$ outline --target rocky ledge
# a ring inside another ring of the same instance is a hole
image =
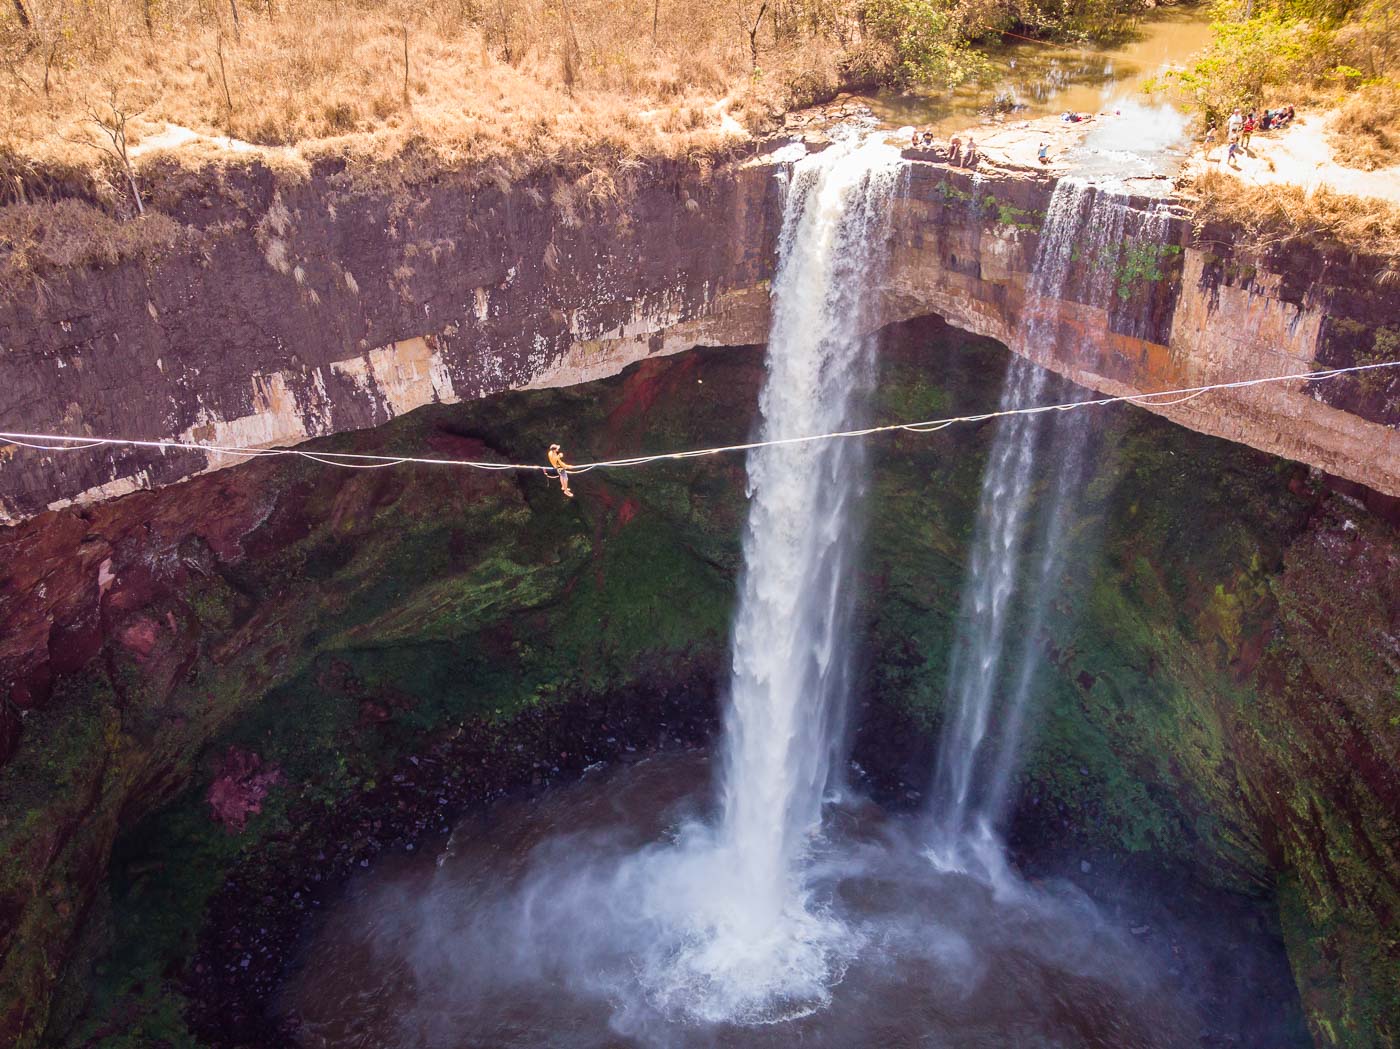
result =
[[[312,437],[372,427],[425,404],[475,399],[508,389],[566,385],[613,374],[639,359],[695,346],[758,343],[766,333],[785,164],[804,148],[822,148],[820,130],[772,140],[719,162],[644,164],[614,178],[595,171],[559,171],[513,185],[482,184],[477,172],[413,183],[404,173],[372,178],[328,164],[295,178],[250,160],[194,173],[156,164],[146,174],[163,233],[96,262],[31,271],[6,282],[0,309],[0,430],[260,447],[292,445]],[[1116,396],[1392,359],[1400,342],[1400,287],[1371,281],[1377,265],[1360,251],[1285,243],[1254,245],[1232,228],[1196,229],[1171,202],[1139,195],[1079,194],[1076,236],[1098,234],[1095,250],[1074,253],[1053,289],[1034,276],[1046,240],[1064,234],[1064,187],[1054,174],[1009,165],[968,172],[909,151],[909,173],[889,221],[892,255],[881,322],[929,314],[993,338],[1089,387]],[[1392,495],[1400,494],[1400,377],[1388,372],[1316,383],[1295,382],[1238,389],[1151,408],[1184,425],[1300,461]],[[239,461],[235,455],[151,448],[50,452],[0,443],[0,523],[164,484]]]

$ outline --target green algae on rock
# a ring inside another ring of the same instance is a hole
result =
[[[407,758],[462,731],[511,734],[526,716],[638,686],[692,685],[723,660],[744,504],[744,461],[738,455],[581,476],[571,504],[545,479],[428,469],[344,472],[304,463],[255,463],[164,490],[54,515],[5,536],[15,564],[50,566],[42,599],[21,565],[0,592],[13,623],[51,623],[64,642],[9,670],[53,695],[26,719],[14,758],[0,771],[4,1028],[19,1044],[36,1045],[52,998],[51,1033],[80,1045],[197,1044],[184,1019],[205,908],[231,879],[244,886],[331,824],[347,799],[381,798]],[[1399,600],[1397,527],[1283,462],[1122,407],[1104,415],[1055,611],[1035,645],[1044,658],[1040,730],[1026,755],[1012,842],[1069,841],[1281,903],[1281,926],[1314,1036],[1321,1044],[1382,1045],[1396,1033],[1396,813],[1400,707],[1394,638]],[[862,692],[930,729],[940,721],[948,658],[990,426],[878,437],[872,451],[868,540],[861,599]],[[748,433],[762,368],[755,350],[693,350],[585,387],[511,394],[463,406],[429,406],[371,432],[334,438],[336,449],[537,460],[551,441],[598,456],[733,442]],[[997,344],[924,320],[887,331],[875,415],[903,419],[992,406],[1008,356]],[[233,746],[281,776],[238,834],[213,822],[206,799]]]

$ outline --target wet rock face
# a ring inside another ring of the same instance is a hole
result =
[[[339,471],[308,463],[257,461],[165,489],[45,515],[0,535],[0,671],[11,754],[0,772],[0,1025],[4,1042],[33,1045],[46,1025],[80,1045],[93,1034],[181,1016],[189,992],[232,1002],[253,1025],[233,939],[195,960],[190,937],[217,898],[233,910],[268,895],[241,856],[308,877],[369,858],[399,833],[394,775],[436,787],[409,759],[571,701],[596,710],[631,688],[685,690],[723,665],[744,506],[743,460],[735,456],[580,477],[572,503],[541,477],[431,470]],[[1105,416],[1064,588],[1043,639],[1044,716],[1027,762],[1017,840],[1049,836],[1086,850],[1182,864],[1213,884],[1282,895],[1284,927],[1314,1024],[1358,1045],[1395,1031],[1397,1008],[1385,991],[1400,865],[1392,833],[1400,739],[1395,725],[1396,525],[1329,491],[1290,465],[1123,408]],[[864,732],[858,756],[881,791],[914,805],[940,713],[952,632],[990,427],[958,427],[933,435],[889,434],[872,446],[872,513],[862,586]],[[647,361],[608,382],[429,407],[374,431],[336,438],[330,448],[512,461],[533,457],[553,440],[599,455],[736,442],[749,432],[762,366],[757,352],[712,350]],[[920,418],[993,406],[1007,359],[1002,348],[930,320],[892,330],[883,342],[879,418]],[[348,833],[319,868],[291,844],[343,815]],[[147,951],[91,969],[107,937]],[[346,798],[382,800],[368,826],[338,806]],[[92,980],[115,1012],[94,1018],[81,1003]],[[223,810],[244,818],[237,834],[211,816],[211,787]],[[542,750],[510,775],[549,779]]]
[[[44,274],[41,284],[16,286],[0,297],[0,379],[9,391],[0,419],[2,429],[264,446],[375,426],[424,404],[468,400],[532,384],[584,381],[658,351],[754,340],[726,332],[753,310],[753,292],[770,274],[775,221],[772,168],[736,169],[717,179],[686,165],[661,162],[619,183],[604,184],[579,171],[483,188],[478,172],[416,185],[388,184],[326,168],[295,184],[257,167],[198,178],[170,175],[171,186],[151,188],[186,226],[186,235],[160,259]],[[8,445],[0,491],[0,524],[77,500],[97,500],[229,465],[238,459],[155,448],[55,455],[10,462]]]

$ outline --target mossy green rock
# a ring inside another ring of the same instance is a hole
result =
[[[682,653],[723,660],[745,507],[743,458],[727,456],[578,476],[572,503],[545,477],[425,467],[347,473],[308,463],[258,463],[96,508],[46,555],[76,558],[97,534],[117,580],[89,603],[97,639],[80,665],[58,669],[50,699],[27,717],[18,750],[0,773],[0,949],[4,952],[0,1031],[35,1045],[61,974],[71,974],[51,1028],[92,1044],[189,1044],[165,983],[188,959],[205,898],[248,856],[293,832],[285,819],[291,799],[351,797],[429,737],[570,695],[603,693]],[[1012,834],[1029,842],[1051,834],[1183,870],[1213,884],[1280,900],[1282,926],[1315,1038],[1323,1045],[1385,1046],[1400,1024],[1396,933],[1400,732],[1400,542],[1395,527],[1281,462],[1126,408],[1097,409],[1096,437],[1052,610],[1034,646],[1045,662]],[[949,654],[992,424],[872,438],[860,633],[864,692],[907,708],[932,732],[941,720]],[[762,366],[757,350],[700,350],[640,365],[613,381],[421,410],[378,430],[333,441],[337,449],[537,462],[553,440],[578,459],[731,443],[749,435]],[[1008,358],[1000,346],[925,320],[885,335],[877,418],[916,419],[993,407]],[[204,795],[230,745],[255,753],[283,778],[240,834],[211,821]],[[104,881],[114,841],[144,818],[139,835],[124,839],[120,878]],[[143,849],[166,866],[143,874]]]

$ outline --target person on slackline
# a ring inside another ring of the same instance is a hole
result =
[[[563,494],[569,498],[573,498],[574,494],[570,488],[568,480],[568,470],[573,469],[565,460],[560,449],[560,445],[556,443],[551,445],[548,452],[548,458],[551,465],[557,470]]]

